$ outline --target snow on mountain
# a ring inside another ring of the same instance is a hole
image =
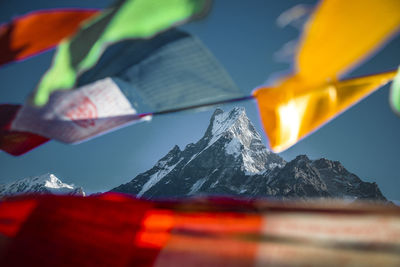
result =
[[[85,193],[81,187],[76,187],[76,186],[64,183],[53,174],[48,173],[39,176],[31,177],[7,184],[0,185],[0,196],[4,196],[21,194],[32,193],[44,194],[46,193],[55,194],[59,194],[78,195],[85,196]]]
[[[364,182],[355,175],[347,171],[340,163],[323,159],[313,161],[302,155],[287,163],[279,156],[273,153],[263,145],[261,137],[248,118],[243,108],[235,108],[228,112],[217,109],[211,118],[210,123],[204,135],[198,142],[189,144],[182,150],[177,145],[151,169],[138,175],[132,180],[111,190],[117,192],[129,193],[144,198],[169,198],[184,197],[196,195],[225,195],[245,197],[305,198],[314,197],[334,198],[386,200],[375,183]]]
[[[206,187],[212,186],[216,193],[222,188],[228,188],[230,182],[222,177],[236,176],[240,179],[245,179],[245,173],[249,176],[259,174],[286,165],[284,160],[270,151],[262,144],[261,137],[249,120],[243,108],[235,108],[228,112],[224,112],[220,109],[216,110],[204,135],[198,142],[189,144],[181,151],[177,145],[150,170],[139,175],[130,182],[112,190],[122,192],[133,193],[140,197],[148,197],[163,194],[173,197],[181,195],[195,194]],[[178,180],[180,185],[176,184]]]
[[[233,108],[230,112],[224,112],[220,109],[217,109],[214,113],[211,119],[210,124],[203,138],[208,142],[207,145],[203,151],[207,149],[219,141],[224,144],[225,152],[228,154],[233,156],[241,161],[243,170],[249,173],[258,173],[278,166],[281,167],[285,164],[284,160],[270,151],[263,145],[261,137],[248,118],[244,109],[244,108]]]
[[[143,195],[146,191],[156,184],[172,170],[175,168],[175,167],[181,160],[171,166],[168,165],[168,161],[162,161],[158,163],[158,168],[159,166],[160,170],[152,175],[151,176],[147,182],[145,183],[140,191],[137,195],[139,197]]]

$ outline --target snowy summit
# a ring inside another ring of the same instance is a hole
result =
[[[81,187],[76,187],[76,186],[64,183],[53,174],[48,173],[39,176],[31,177],[7,184],[3,185],[0,185],[0,196],[5,196],[23,194],[31,193],[40,194],[59,194],[76,195],[85,196],[85,193]]]

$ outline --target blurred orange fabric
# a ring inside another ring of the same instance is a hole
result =
[[[15,61],[22,60],[56,46],[61,40],[75,33],[78,29],[81,23],[99,13],[99,10],[69,9],[63,10],[47,10],[37,11],[15,18],[11,23],[0,26],[0,65]]]

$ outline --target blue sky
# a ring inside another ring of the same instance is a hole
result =
[[[49,172],[54,173],[65,182],[83,186],[89,193],[107,190],[130,180],[138,174],[150,168],[176,144],[183,149],[186,144],[197,141],[204,133],[214,109],[197,113],[189,112],[167,115],[154,118],[151,122],[134,125],[100,137],[79,145],[67,145],[53,141],[21,157],[13,157],[0,152],[0,183]],[[274,55],[285,43],[298,37],[298,31],[294,28],[279,28],[276,23],[277,17],[284,11],[301,2],[297,1],[231,0],[216,0],[210,15],[205,19],[181,27],[201,39],[231,75],[241,90],[248,94],[257,86],[266,82],[269,78],[288,71],[291,65],[275,61]],[[384,194],[391,199],[400,199],[400,178],[398,172],[400,161],[400,119],[393,114],[388,105],[388,86],[385,86],[316,132],[280,155],[287,160],[293,159],[296,155],[305,154],[312,159],[323,157],[341,161],[346,168],[364,180],[377,182]],[[37,83],[42,74],[49,67],[53,51],[28,60],[0,68],[0,78],[1,84],[0,103],[22,103]],[[32,10],[43,8],[68,7],[106,7],[111,1],[44,0],[40,1],[0,1],[0,22],[6,22],[16,15],[20,15]],[[352,76],[396,69],[400,62],[400,38],[396,37],[375,55],[347,75]],[[249,102],[240,105],[245,107],[250,118],[261,133],[261,129],[255,103]],[[316,1],[301,1],[312,6]],[[222,109],[227,110],[234,106],[225,105]]]

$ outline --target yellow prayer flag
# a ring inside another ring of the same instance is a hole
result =
[[[296,59],[296,71],[298,76],[308,85],[318,85],[325,82],[328,79],[334,79],[345,72],[365,58],[391,37],[395,33],[400,29],[400,0],[353,0],[349,1],[339,0],[322,1],[307,24],[304,30]]]
[[[303,85],[294,81],[291,83],[285,83],[278,87],[270,88],[260,88],[254,92],[254,96],[257,100],[262,121],[264,128],[269,140],[271,149],[276,152],[280,152],[288,148],[307,135],[316,130],[324,124],[383,85],[392,80],[397,71],[391,71],[383,73],[356,78],[340,81],[333,81],[318,87],[305,89]],[[304,90],[296,90],[300,88]]]

